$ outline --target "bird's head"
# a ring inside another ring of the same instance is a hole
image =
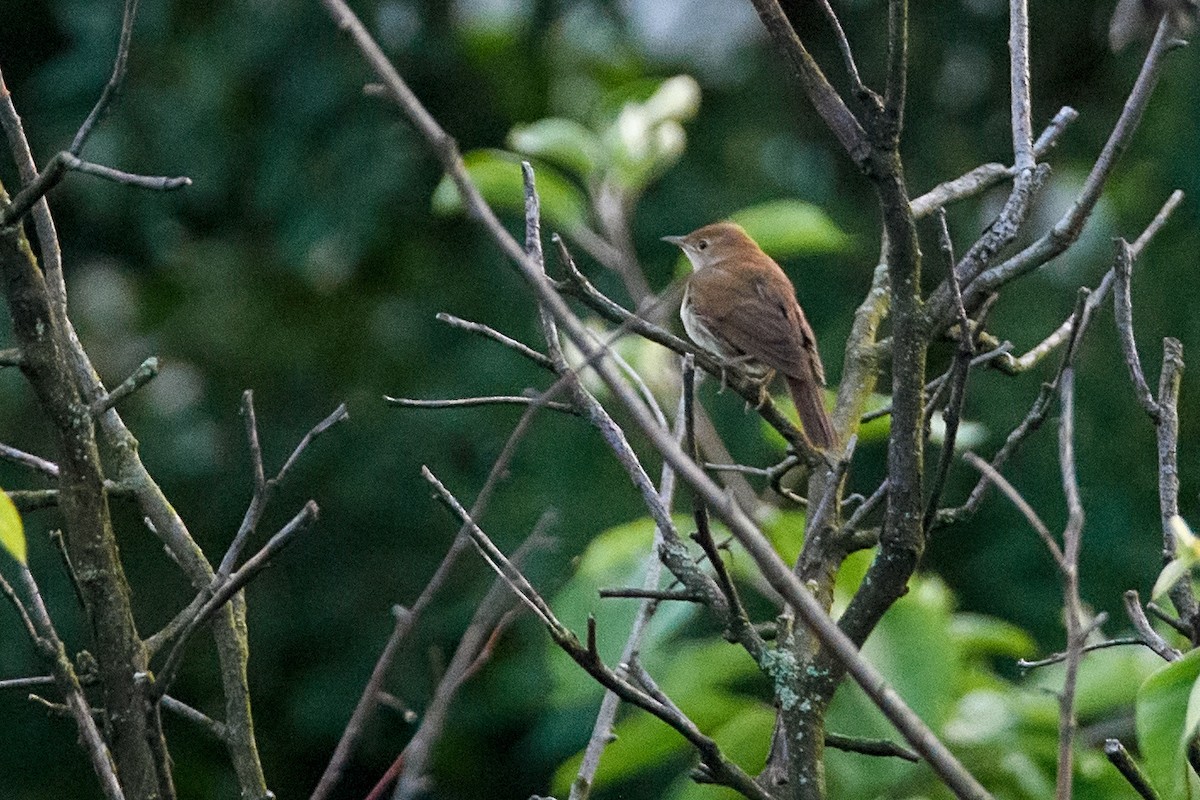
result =
[[[661,239],[681,248],[693,267],[697,271],[729,258],[744,254],[751,257],[761,252],[760,248],[742,227],[732,222],[716,222],[702,227],[684,236],[666,236]]]

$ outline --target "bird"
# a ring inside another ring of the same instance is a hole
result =
[[[794,286],[780,266],[736,223],[725,221],[708,224],[686,235],[661,237],[681,249],[694,268],[685,285],[680,314],[686,333],[697,345],[717,355],[724,364],[740,366],[750,377],[761,381],[764,393],[777,372],[783,374],[808,440],[818,448],[829,449],[837,439],[824,404],[825,375],[815,336],[797,300]]]

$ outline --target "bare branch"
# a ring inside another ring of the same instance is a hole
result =
[[[1077,723],[1075,716],[1075,697],[1079,666],[1083,656],[1087,635],[1083,622],[1084,609],[1079,592],[1078,572],[1085,515],[1080,497],[1074,445],[1074,368],[1069,364],[1072,348],[1068,345],[1068,365],[1060,376],[1061,413],[1059,423],[1059,459],[1068,519],[1062,535],[1063,608],[1066,631],[1066,651],[1064,685],[1060,695],[1059,744],[1056,783],[1056,799],[1068,800],[1072,797],[1074,740]]]
[[[1135,645],[1141,645],[1146,646],[1146,642],[1139,637],[1123,637],[1087,644],[1082,648],[1082,652],[1088,652],[1122,646]],[[1018,659],[1016,663],[1021,670],[1029,670],[1063,662],[1068,656],[1068,652],[1064,651],[1053,654],[1042,659],[1034,660]]]
[[[651,548],[645,560],[645,572],[640,590],[625,590],[639,593],[624,596],[645,598],[638,609],[623,648],[617,671],[618,676],[626,677],[628,665],[640,648],[650,621],[661,600],[684,599],[693,602],[701,602],[703,598],[688,589],[683,592],[687,597],[671,598],[669,592],[657,589],[661,579],[663,563],[658,554],[663,543],[664,533],[657,526]],[[569,800],[587,800],[604,750],[610,742],[620,701],[619,695],[612,691],[606,691],[598,712],[576,776],[571,785]],[[659,497],[668,510],[673,504],[676,481],[675,472],[669,463],[664,463],[659,480]],[[685,379],[676,413],[676,437],[686,436],[687,405],[690,389]],[[610,590],[600,590],[600,597],[622,596]],[[685,356],[685,372],[690,363]]]
[[[69,149],[71,154],[78,155],[101,117],[108,109],[123,83],[132,42],[133,29],[138,7],[138,0],[125,0],[119,41],[112,72],[96,104],[77,132]]]
[[[1166,661],[1171,662],[1181,659],[1182,654],[1153,629],[1142,608],[1137,590],[1127,590],[1123,596],[1123,605],[1130,620],[1141,641],[1158,655]]]
[[[410,608],[395,607],[395,623],[358,701],[310,800],[326,800],[335,788],[356,745],[376,709],[388,674],[402,646],[420,618],[450,577],[462,557],[471,546],[472,542],[464,524],[433,574]],[[528,432],[539,406],[531,405],[525,410],[494,463],[470,510],[471,519],[481,519],[502,476],[507,473],[517,447]],[[389,784],[394,778],[384,775]]]
[[[384,401],[391,405],[407,408],[441,409],[450,408],[475,407],[493,405],[510,405],[527,406],[536,404],[540,407],[566,414],[579,416],[580,412],[572,404],[543,400],[537,397],[521,396],[492,396],[431,400],[403,398],[385,396]]]
[[[484,324],[463,319],[448,313],[441,312],[436,315],[436,319],[453,327],[483,336],[499,343],[511,349],[541,367],[548,369],[553,369],[553,365],[548,357],[524,344]]]
[[[1001,473],[989,463],[970,451],[963,453],[963,459],[981,472],[1005,494],[1026,519],[1050,552],[1060,570],[1064,568],[1064,559],[1063,554],[1048,528],[1034,509]]]
[[[261,447],[258,437],[256,417],[253,402],[253,393],[248,389],[243,395],[243,410],[251,454],[254,477],[254,491],[238,531],[226,551],[216,573],[214,592],[219,591],[219,586],[230,576],[247,541],[254,532],[275,491],[310,444],[335,424],[348,418],[348,412],[345,404],[340,404],[335,410],[306,433],[275,476],[264,480]]]
[[[883,739],[865,739],[826,732],[825,737],[825,745],[831,748],[860,754],[881,757],[896,757],[917,764],[921,759],[916,753],[893,742]]]
[[[92,402],[90,406],[91,413],[95,416],[99,416],[110,409],[145,385],[157,375],[159,370],[159,363],[157,358],[152,356],[144,361],[129,377],[109,393]]]
[[[54,626],[35,579],[26,565],[20,564],[21,577],[29,597],[28,616],[22,612],[23,620],[27,626],[39,651],[50,663],[56,684],[64,697],[68,712],[78,727],[81,742],[99,779],[104,795],[109,800],[124,800],[124,793],[117,778],[115,765],[107,744],[97,726],[73,666],[67,655],[65,647]],[[15,591],[4,581],[4,592],[15,602]]]
[[[0,459],[16,464],[41,473],[47,477],[57,480],[59,476],[59,469],[57,464],[11,446],[0,444]]]
[[[433,747],[442,734],[450,707],[460,688],[482,665],[490,655],[495,640],[511,620],[517,598],[502,578],[497,578],[478,606],[460,640],[451,659],[423,713],[420,724],[403,750],[404,768],[393,796],[397,800],[407,800],[424,790],[428,781],[426,771]],[[548,544],[542,531],[554,515],[549,513],[543,515],[514,555],[513,560],[516,565],[532,550]]]
[[[870,146],[866,133],[800,40],[777,0],[751,0],[763,23],[780,53],[791,65],[812,105],[845,150],[856,164],[863,165],[870,157]]]
[[[1011,64],[1010,74],[1011,118],[1015,169],[1021,171],[1032,169],[1035,163],[1032,134],[1030,80],[1029,69],[1029,26],[1027,0],[1010,0],[1010,26],[1009,45]]]
[[[1040,266],[1062,252],[1077,240],[1101,193],[1121,152],[1126,148],[1136,129],[1162,71],[1165,56],[1174,46],[1175,31],[1169,20],[1165,17],[1149,50],[1138,77],[1118,119],[1081,190],[1070,208],[1046,234],[1014,256],[980,274],[965,290],[968,306],[976,298],[992,291],[1016,277]]]
[[[161,700],[163,708],[190,722],[203,730],[218,741],[224,742],[227,737],[227,728],[225,724],[213,719],[191,706],[166,694]]]
[[[854,58],[851,46],[839,19],[828,0],[818,0],[818,4],[829,22],[843,60],[845,69],[851,85],[851,91],[857,98],[869,98],[874,94],[863,83]]]
[[[959,177],[939,185],[922,195],[912,200],[910,205],[914,218],[922,219],[940,208],[960,200],[976,195],[1008,178],[1013,177],[1021,171],[1015,166],[1007,166],[998,162],[981,165]],[[1067,125],[1079,115],[1072,107],[1063,107],[1035,142],[1033,148],[1036,157],[1043,157],[1053,146]]]
[[[902,702],[880,673],[860,655],[853,642],[831,621],[819,602],[806,590],[743,511],[695,464],[657,423],[609,363],[598,357],[593,366],[637,425],[684,479],[703,495],[716,515],[723,519],[759,567],[767,581],[791,604],[833,655],[849,671],[915,749],[929,762],[937,774],[962,798],[985,798],[990,796],[909,707]],[[339,26],[348,31],[392,97],[434,149],[471,212],[479,219],[534,291],[537,298],[558,321],[567,335],[588,358],[599,356],[581,324],[536,264],[510,235],[470,180],[453,141],[420,103],[343,0],[321,0]]]
[[[484,559],[545,625],[557,645],[606,688],[619,694],[622,699],[648,711],[666,722],[682,734],[697,748],[704,763],[716,781],[733,789],[754,800],[772,800],[770,796],[736,765],[726,759],[712,740],[704,734],[672,705],[663,703],[651,693],[632,685],[600,661],[595,648],[595,620],[590,618],[587,646],[581,645],[577,637],[559,621],[540,594],[472,519],[466,510],[426,466],[421,473],[433,486],[438,495],[468,530],[474,543]]]
[[[1130,246],[1122,237],[1114,240],[1115,252],[1113,269],[1115,276],[1114,307],[1115,320],[1123,355],[1138,402],[1156,424],[1159,419],[1159,409],[1146,380],[1137,350],[1133,328],[1131,290],[1130,284],[1133,259]]]
[[[153,686],[153,693],[159,698],[166,694],[177,673],[190,638],[195,631],[265,568],[271,564],[275,556],[294,540],[295,536],[310,526],[317,518],[319,512],[317,504],[311,500],[256,553],[252,556],[235,572],[214,587],[211,595],[179,635],[163,667],[159,672]]]

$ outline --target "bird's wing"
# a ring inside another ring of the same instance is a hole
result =
[[[753,281],[737,281],[726,270],[706,269],[693,275],[693,280],[713,281],[715,292],[708,294],[723,298],[721,303],[695,308],[696,312],[711,323],[734,348],[754,357],[769,367],[796,378],[815,379],[821,386],[825,384],[824,370],[812,331],[785,278],[777,285],[772,285],[769,276],[756,277]]]

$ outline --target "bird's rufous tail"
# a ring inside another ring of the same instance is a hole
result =
[[[836,438],[831,421],[825,408],[822,388],[813,381],[807,381],[785,376],[804,431],[810,441],[818,448],[827,449],[833,446]]]

